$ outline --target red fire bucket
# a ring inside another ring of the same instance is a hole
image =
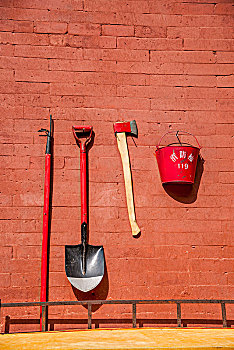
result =
[[[158,165],[160,175],[162,183],[177,183],[190,184],[194,183],[195,174],[196,170],[198,155],[201,148],[196,137],[188,132],[178,131],[176,133],[173,131],[164,134],[157,145],[155,153]],[[173,143],[166,146],[160,146],[162,139],[168,134],[172,134],[174,132],[179,142],[180,143]],[[192,135],[195,139],[199,147],[195,147],[187,143],[181,143],[178,134],[183,135]]]

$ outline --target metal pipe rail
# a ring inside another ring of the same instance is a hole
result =
[[[49,306],[70,305],[88,305],[88,329],[92,329],[92,305],[117,304],[127,304],[132,305],[132,324],[133,328],[136,328],[136,304],[176,304],[177,308],[177,327],[181,327],[182,322],[181,313],[181,304],[220,304],[221,306],[223,327],[227,327],[226,308],[226,304],[234,304],[234,300],[212,299],[176,299],[154,300],[98,300],[76,301],[65,301],[43,302],[22,302],[6,303],[2,303],[0,298],[0,316],[1,314],[1,308],[14,307],[20,307],[41,306],[45,308]],[[42,327],[42,331],[46,331],[46,319],[43,319]]]

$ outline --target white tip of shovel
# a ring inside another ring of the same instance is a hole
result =
[[[70,283],[76,288],[83,292],[87,292],[95,288],[101,281],[103,277],[103,274],[102,276],[98,276],[85,278],[81,278],[67,277]]]

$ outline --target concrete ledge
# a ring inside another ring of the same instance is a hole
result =
[[[234,349],[234,329],[189,329],[167,328],[147,328],[141,329],[109,329],[91,330],[69,331],[58,332],[34,333],[0,334],[0,350],[15,349],[24,350],[41,349],[45,350],[52,349],[64,349],[68,350],[77,349],[109,349],[107,350],[116,349],[179,349]]]

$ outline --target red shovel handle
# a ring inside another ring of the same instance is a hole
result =
[[[93,127],[91,126],[73,126],[72,128],[73,134],[80,148],[80,171],[81,193],[81,224],[86,223],[87,225],[87,147],[86,149],[87,144],[91,141],[93,134]],[[84,241],[86,240],[85,237],[81,240]]]
[[[93,134],[93,127],[91,126],[72,126],[72,128],[73,134],[77,142],[82,150],[85,151],[86,149],[87,144],[91,141]],[[82,136],[87,136],[83,142],[81,138]]]
[[[198,145],[199,149],[201,149],[201,147],[196,137],[192,134],[188,132],[182,131],[176,131],[178,132],[172,131],[168,131],[170,132],[165,133],[161,138],[157,146],[155,147],[158,149],[159,149],[160,144],[162,140],[167,134],[184,135],[190,135],[194,137]]]

